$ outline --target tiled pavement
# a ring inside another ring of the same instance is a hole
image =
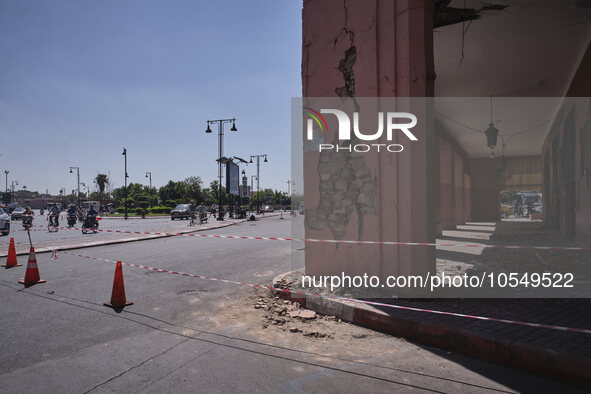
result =
[[[540,327],[533,327],[501,322],[345,302],[308,296],[304,298],[294,294],[281,293],[282,297],[296,300],[320,313],[334,314],[346,321],[410,339],[427,345],[455,351],[491,361],[523,369],[533,373],[555,378],[591,390],[591,334]],[[522,322],[591,330],[591,298],[479,298],[397,299],[370,299],[400,306]],[[545,271],[571,265],[584,266],[591,263],[589,252],[565,254],[562,250],[536,254],[529,250],[499,249],[491,253],[467,255],[460,247],[456,250],[444,250],[445,259],[452,253],[453,266],[463,264],[471,269],[494,270],[506,268],[506,262],[527,267],[544,267]],[[540,223],[524,223],[516,225],[502,223],[489,226],[460,226],[459,230],[451,233],[447,240],[479,238],[477,242],[512,245],[561,245],[565,243],[551,230],[547,229]],[[297,276],[293,274],[288,280],[296,284]],[[440,267],[438,247],[438,272]]]

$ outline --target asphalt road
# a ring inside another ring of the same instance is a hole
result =
[[[264,327],[264,312],[253,309],[253,301],[267,293],[246,287],[124,266],[127,299],[133,304],[120,313],[101,305],[110,298],[114,268],[114,263],[97,261],[62,253],[53,262],[45,252],[37,256],[41,276],[48,282],[24,289],[17,281],[24,276],[24,267],[0,270],[0,344],[0,392],[86,393],[115,392],[361,392],[457,392],[569,391],[564,385],[513,370],[436,349],[427,348],[392,337],[338,322],[325,325],[309,323],[311,328],[331,330],[331,339],[309,338],[275,326]],[[270,284],[274,276],[291,269],[290,242],[189,237],[172,237],[122,244],[81,249],[73,252],[95,257],[243,282]],[[209,233],[255,236],[291,236],[291,222],[274,217],[211,231]],[[149,220],[125,224],[139,226],[159,226],[156,219]]]
[[[172,220],[167,217],[162,218],[158,217],[142,219],[138,218],[130,219],[126,220],[119,217],[107,217],[99,220],[99,228],[105,230],[122,230],[145,231],[173,231],[181,229],[187,229],[188,220]],[[80,238],[82,235],[80,230],[60,230],[56,232],[48,232],[47,227],[48,222],[46,216],[35,215],[33,222],[33,227],[31,232],[32,242],[51,240]],[[11,231],[9,236],[0,236],[0,249],[8,244],[10,237],[14,238],[16,243],[28,243],[27,233],[23,230],[22,221],[11,221]],[[89,234],[84,238],[92,239],[107,235],[107,233],[100,232],[96,234]],[[60,226],[67,227],[67,220],[60,218],[59,222]],[[80,228],[82,223],[78,221],[74,227]]]

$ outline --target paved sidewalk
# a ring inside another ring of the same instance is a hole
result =
[[[385,307],[378,307],[357,302],[342,301],[319,296],[282,292],[277,292],[280,297],[300,303],[304,307],[324,315],[334,316],[348,322],[429,345],[451,350],[486,360],[522,369],[532,373],[557,379],[580,387],[591,388],[591,334],[520,325]],[[583,329],[591,329],[591,300],[587,299],[449,299],[427,300],[389,300],[371,299],[376,302],[389,303],[400,306],[486,317]],[[282,288],[286,282],[294,282],[294,273],[286,273],[275,278],[273,287]]]
[[[561,380],[570,384],[591,389],[591,333],[559,329],[433,313],[428,310],[542,325],[591,330],[591,299],[585,298],[570,299],[564,298],[502,298],[378,299],[373,298],[368,301],[426,310],[418,311],[337,300],[328,297],[282,292],[279,296],[299,302],[307,308],[322,314],[335,316],[346,321],[425,344],[455,351],[486,360],[525,370],[529,372]],[[523,249],[500,249],[485,251],[455,247],[437,247],[437,272],[445,271],[449,275],[478,272],[483,269],[492,272],[506,272],[507,267],[512,265],[521,269],[544,270],[548,272],[579,267],[587,267],[591,257],[588,251],[574,253],[554,250],[540,252]],[[463,240],[506,245],[565,245],[559,234],[539,223],[526,222],[520,223],[502,222],[486,224],[470,223],[444,233],[445,242]],[[299,284],[302,270],[277,276],[273,286],[280,289],[286,286],[296,292],[303,291]],[[579,286],[589,286],[589,282],[581,281]],[[578,246],[572,242],[567,245]]]

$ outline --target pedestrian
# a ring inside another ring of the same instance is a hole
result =
[[[207,214],[205,211],[205,207],[201,201],[197,209],[197,210],[199,214],[200,223],[203,223],[205,218],[207,218]]]

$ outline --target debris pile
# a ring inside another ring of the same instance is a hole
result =
[[[325,316],[322,320],[322,316],[313,311],[302,308],[299,303],[281,299],[280,297],[274,296],[259,296],[254,302],[253,308],[266,312],[263,316],[265,320],[263,324],[263,328],[267,328],[271,325],[277,326],[284,331],[288,331],[292,333],[302,333],[303,336],[317,338],[331,338],[332,336],[314,329],[310,323],[323,320],[328,321],[338,321],[334,316]]]

